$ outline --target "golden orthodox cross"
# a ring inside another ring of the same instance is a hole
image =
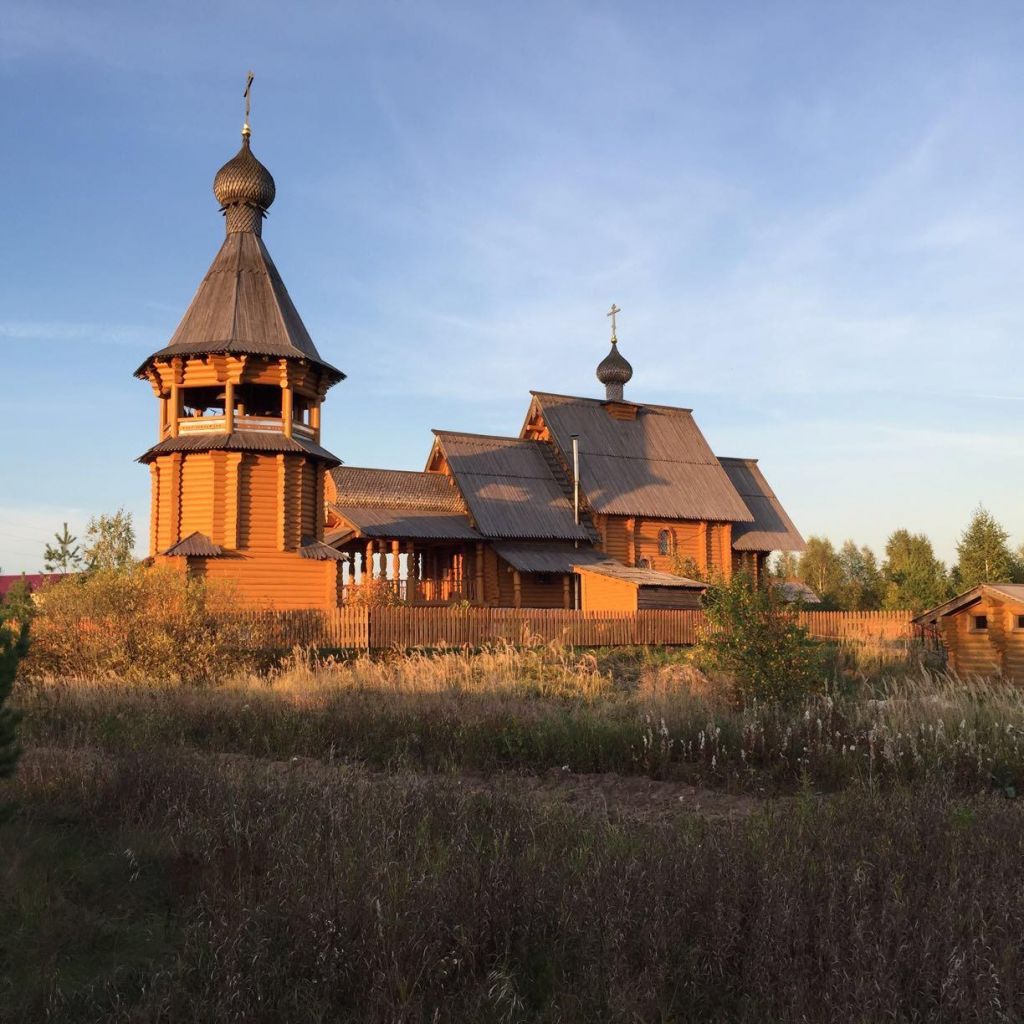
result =
[[[245,121],[243,130],[245,134],[249,134],[250,98],[250,90],[255,76],[251,70],[248,72],[246,86],[243,94],[245,101]]]
[[[606,315],[611,318],[612,326],[611,339],[613,343],[617,342],[616,325],[616,316],[622,310],[613,303],[610,310]]]

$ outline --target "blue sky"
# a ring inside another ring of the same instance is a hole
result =
[[[170,336],[224,235],[210,187],[215,170],[237,150],[245,70],[254,68],[253,147],[279,185],[263,236],[323,356],[349,373],[324,406],[324,443],[349,464],[423,468],[432,427],[515,433],[532,389],[598,395],[593,369],[607,351],[607,306],[620,304],[620,348],[636,367],[629,398],[689,406],[718,454],[755,456],[802,531],[881,546],[897,526],[928,532],[944,559],[979,501],[1024,542],[1024,64],[1024,10],[1019,3],[450,3],[70,3],[0,0],[3,261],[0,268],[0,566],[4,572],[39,569],[43,543],[65,518],[79,530],[91,514],[126,506],[147,535],[148,471],[133,462],[156,434],[156,403],[131,371]]]

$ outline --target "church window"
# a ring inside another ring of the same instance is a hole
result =
[[[664,556],[671,554],[672,542],[672,537],[669,530],[664,529],[659,532],[658,539],[658,546],[659,554]]]

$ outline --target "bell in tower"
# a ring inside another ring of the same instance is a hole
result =
[[[226,237],[170,342],[143,362],[135,375],[149,381],[158,402],[158,440],[139,460],[151,467],[150,553],[159,561],[172,560],[194,574],[232,579],[242,603],[275,608],[336,607],[342,555],[323,542],[324,474],[341,461],[320,445],[321,409],[326,392],[346,375],[321,358],[262,240],[262,223],[277,194],[273,176],[251,152],[248,108],[251,74],[246,89],[246,115],[240,151],[217,172],[213,188],[225,219]]]

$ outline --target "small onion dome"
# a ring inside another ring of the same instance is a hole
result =
[[[613,339],[611,350],[598,366],[596,373],[598,380],[607,387],[617,385],[621,387],[629,381],[634,373],[631,364],[618,352],[616,340]]]
[[[276,190],[274,180],[269,171],[251,152],[248,132],[244,129],[242,146],[238,153],[217,172],[213,185],[213,191],[222,208],[239,204],[256,207],[265,212],[275,200]]]

